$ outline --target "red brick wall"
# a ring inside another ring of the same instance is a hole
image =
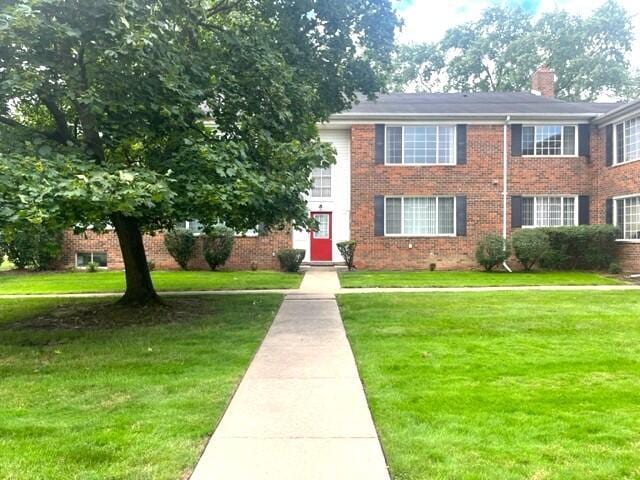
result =
[[[605,126],[599,128],[593,127],[591,131],[591,172],[594,192],[591,205],[591,223],[605,223],[605,209],[606,199],[625,195],[640,194],[640,161],[612,166],[606,166],[605,141]],[[620,241],[618,245],[617,257],[621,267],[624,271],[631,271],[640,272],[640,243],[624,242]]]
[[[398,166],[376,165],[374,159],[374,147],[375,129],[373,125],[357,125],[352,128],[352,212],[351,237],[358,242],[356,262],[360,268],[381,269],[399,269],[428,268],[430,263],[436,263],[438,269],[448,269],[476,267],[474,256],[476,244],[486,233],[502,233],[503,125],[467,125],[467,164],[448,166]],[[598,151],[600,141],[596,132],[592,141],[594,151],[591,158],[583,157],[539,158],[510,155],[510,127],[507,139],[509,167],[508,175],[507,232],[511,235],[511,195],[538,195],[553,194],[586,195],[591,196],[592,222],[603,223],[604,217],[598,213],[599,200],[594,182],[596,163],[604,164],[604,153]],[[374,195],[459,195],[467,195],[467,237],[383,237],[374,235]],[[635,245],[630,248],[620,246],[621,261],[626,269],[640,270],[640,266],[632,264],[640,255]],[[615,181],[610,190],[619,192],[619,182],[634,183],[631,173]],[[634,168],[634,172],[640,172],[640,161]]]
[[[356,263],[359,268],[382,269],[423,269],[435,262],[438,269],[475,268],[474,250],[478,240],[488,233],[502,233],[502,165],[503,125],[467,125],[467,164],[448,166],[398,166],[376,165],[374,161],[374,144],[375,130],[373,125],[354,125],[351,132],[351,238],[358,242]],[[510,156],[510,129],[508,129],[509,177],[507,211],[507,227],[510,235],[511,195],[533,195],[556,194],[587,195],[591,196],[591,223],[604,223],[605,200],[614,196],[640,193],[640,162],[610,167],[605,167],[604,128],[592,127],[591,157],[541,158]],[[374,235],[374,199],[375,195],[467,195],[467,237],[383,237]],[[225,267],[231,269],[247,269],[254,261],[260,269],[278,269],[278,263],[273,253],[282,248],[291,247],[291,232],[277,232],[267,236],[237,238],[231,258]],[[111,232],[100,236],[88,231],[86,238],[67,234],[62,264],[66,267],[74,265],[75,251],[107,251],[109,268],[123,268],[116,237]],[[148,256],[160,268],[177,268],[164,248],[162,234],[144,238]],[[640,271],[640,243],[620,243],[618,249],[619,262],[625,271]],[[192,268],[206,268],[199,245]]]
[[[502,183],[502,126],[469,126],[467,132],[467,164],[448,166],[398,166],[376,165],[374,161],[374,145],[375,129],[373,125],[357,125],[352,128],[351,160],[352,166],[351,238],[357,242],[356,263],[359,268],[384,269],[427,269],[431,263],[436,263],[438,269],[468,268],[475,266],[474,253],[476,243],[485,233],[501,233]],[[374,235],[374,195],[459,195],[467,195],[467,236],[451,237],[383,237]]]
[[[275,253],[282,248],[290,248],[292,244],[290,231],[279,231],[266,235],[262,235],[255,237],[236,237],[231,256],[223,268],[232,270],[237,269],[251,269],[253,262],[258,269],[279,269],[279,264]],[[65,241],[60,264],[62,268],[75,267],[75,252],[107,252],[108,269],[120,269],[124,268],[117,238],[113,231],[100,234],[89,231],[85,234],[75,235],[71,231],[65,233]],[[165,249],[163,233],[153,236],[145,235],[144,240],[145,248],[148,260],[153,261],[158,269],[175,269],[179,267]],[[202,255],[202,247],[201,242],[197,240],[194,256],[189,266],[194,269],[209,269]]]

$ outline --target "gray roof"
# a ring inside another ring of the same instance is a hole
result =
[[[424,116],[471,115],[475,116],[522,115],[546,115],[550,114],[573,115],[582,117],[595,116],[612,110],[623,105],[618,103],[567,102],[554,98],[540,96],[529,93],[485,92],[481,93],[396,93],[381,95],[374,101],[363,99],[350,110],[334,116],[335,119],[355,117],[373,117],[389,115],[394,116]]]

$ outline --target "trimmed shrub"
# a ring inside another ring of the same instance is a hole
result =
[[[354,241],[345,241],[339,242],[336,245],[339,251],[342,256],[349,271],[354,270],[354,256],[357,243]]]
[[[180,266],[182,269],[187,270],[189,261],[192,257],[195,244],[195,237],[191,231],[183,228],[179,228],[166,232],[164,239],[165,246],[168,252]]]
[[[550,245],[548,236],[544,231],[537,229],[523,229],[513,233],[511,242],[515,256],[522,265],[525,271],[530,271],[533,266],[549,251]]]
[[[618,263],[614,262],[611,262],[608,268],[608,272],[611,274],[619,274],[623,271],[622,270]]]
[[[301,264],[305,256],[306,252],[304,249],[296,249],[288,248],[286,249],[282,249],[278,251],[277,256],[280,263],[282,269],[289,272],[298,272]]]
[[[206,262],[212,270],[216,270],[216,268],[225,264],[231,254],[235,237],[234,231],[228,227],[222,226],[215,226],[206,235],[203,242],[203,254]]]
[[[98,263],[94,262],[88,262],[86,266],[86,272],[91,273],[96,273],[98,270]]]
[[[9,261],[13,263],[18,269],[23,269],[29,267],[38,270],[46,270],[53,269],[59,257],[62,246],[63,238],[62,230],[52,229],[42,225],[30,225],[18,231],[11,232],[10,234],[4,234],[0,236],[0,257],[6,255]]]
[[[549,236],[550,249],[540,260],[540,265],[546,268],[563,270],[580,269],[586,269],[605,270],[614,261],[617,233],[617,228],[611,225],[584,225],[571,227],[553,227],[541,229]]]
[[[510,255],[510,249],[509,242],[504,240],[500,235],[494,234],[489,234],[480,240],[477,246],[475,254],[477,262],[487,271],[491,271],[495,267],[503,263]]]

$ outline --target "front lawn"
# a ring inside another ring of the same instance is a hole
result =
[[[640,477],[640,295],[623,292],[486,292],[478,293],[386,294],[340,295],[340,306],[378,430],[395,479],[629,479]]]
[[[385,287],[472,287],[495,286],[530,286],[563,285],[571,286],[580,285],[614,285],[624,283],[619,280],[594,273],[574,271],[552,271],[518,272],[450,271],[363,271],[343,272],[339,275],[342,288]]]
[[[299,274],[270,271],[223,271],[219,272],[205,271],[153,271],[152,275],[155,287],[159,291],[218,290],[263,289],[294,289],[299,287],[302,278]],[[123,271],[100,271],[93,273],[86,272],[24,273],[9,272],[0,274],[0,294],[33,294],[123,292],[125,283]]]
[[[199,297],[167,299],[169,308],[153,308],[133,314],[126,307],[106,306],[104,300],[63,301],[50,299],[0,300],[0,478],[7,479],[172,479],[185,478],[193,466],[269,325],[281,300],[281,295]]]

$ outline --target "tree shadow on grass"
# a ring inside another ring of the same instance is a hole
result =
[[[44,312],[40,312],[36,315],[0,325],[0,330],[76,330],[109,329],[131,326],[148,326],[160,324],[184,323],[206,315],[215,314],[217,309],[214,299],[193,297],[191,298],[165,298],[162,303],[155,303],[145,306],[132,306],[115,303],[85,303],[67,303],[53,306]]]

